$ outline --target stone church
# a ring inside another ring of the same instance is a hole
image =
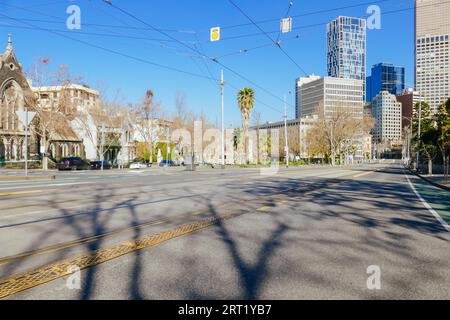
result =
[[[23,111],[25,106],[31,111],[35,110],[37,99],[22,71],[22,66],[17,60],[13,51],[11,36],[9,36],[7,48],[4,54],[0,56],[0,161],[16,161],[24,159],[25,145],[25,133],[23,129],[23,125],[19,122],[16,112],[20,110]],[[37,138],[31,133],[29,133],[29,153],[32,158],[38,156],[37,143]]]
[[[14,53],[11,36],[9,36],[6,51],[0,57],[0,164],[6,162],[19,162],[24,160],[25,156],[25,132],[23,126],[19,121],[16,111],[23,111],[26,107],[28,111],[40,111],[41,116],[45,116],[46,110],[41,104],[45,101],[40,93],[35,92],[23,72],[22,66],[18,61]],[[31,160],[42,160],[42,153],[44,152],[49,156],[51,160],[56,161],[63,157],[76,156],[84,157],[84,151],[83,140],[79,138],[70,125],[68,121],[67,116],[64,112],[53,112],[52,117],[58,120],[58,126],[53,133],[51,140],[47,145],[46,151],[41,148],[41,140],[35,128],[39,128],[39,117],[35,117],[29,126],[28,137],[29,145],[28,158]]]

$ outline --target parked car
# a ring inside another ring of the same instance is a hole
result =
[[[140,162],[133,162],[135,163],[131,163],[129,167],[131,169],[140,169],[147,168],[151,167],[151,163],[147,164]]]
[[[175,162],[171,160],[162,160],[159,164],[160,167],[167,166],[176,166]]]
[[[90,164],[90,169],[93,170],[101,170],[102,166],[102,162],[103,162],[103,168],[104,170],[108,170],[112,169],[112,164],[110,161],[92,161]]]
[[[89,164],[82,159],[78,157],[70,157],[66,158],[62,158],[58,163],[57,166],[58,170],[62,171],[63,170],[86,170],[89,168]]]

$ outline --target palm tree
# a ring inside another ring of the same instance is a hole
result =
[[[250,124],[250,119],[252,110],[254,106],[255,99],[254,94],[254,90],[250,88],[244,88],[237,93],[237,98],[238,106],[241,112],[242,124],[243,131],[244,135],[244,152],[247,156],[248,138],[248,131]]]

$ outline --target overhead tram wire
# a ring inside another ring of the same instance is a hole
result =
[[[291,16],[293,18],[310,16],[325,13],[342,10],[355,8],[363,6],[366,6],[374,4],[379,4],[387,2],[391,2],[400,1],[398,0],[380,0],[376,1],[377,0],[373,1],[367,2],[357,4],[349,5],[327,9],[324,9]],[[231,25],[222,27],[222,29],[228,29],[242,27],[252,25],[252,23],[242,23],[244,24]],[[272,18],[264,20],[256,21],[257,24],[272,22],[279,21],[279,18]],[[408,1],[406,0],[400,0],[403,1]]]
[[[61,18],[56,16],[47,14],[36,10],[31,9],[28,7],[23,7],[15,5],[5,3],[1,2],[0,5],[12,8],[17,9],[31,13],[35,13],[41,15],[56,19],[57,20],[48,20],[26,19],[22,20],[27,20],[33,22],[38,22],[53,23],[58,24],[62,22],[65,23],[65,21],[59,20]],[[151,30],[148,28],[137,27],[129,26],[123,26],[107,24],[99,24],[93,23],[83,22],[83,26],[101,27],[112,28],[126,29],[143,30]],[[163,29],[161,29],[167,32],[171,32],[191,34],[197,31],[187,30]]]
[[[86,41],[67,36],[56,31],[53,31],[27,22],[23,22],[19,20],[10,17],[0,12],[0,16],[6,17],[16,21],[27,25],[31,27],[35,30],[45,31],[56,35],[85,45],[91,47],[116,55],[127,58],[132,60],[161,68],[180,73],[188,75],[199,78],[208,79],[206,76],[188,71],[169,66],[161,64],[147,60],[124,53],[111,49],[106,48],[95,44],[90,43]]]
[[[329,9],[318,10],[292,16],[293,18],[297,17],[301,17],[310,16],[330,12],[347,9],[374,4],[379,4],[387,2],[398,1],[398,0],[377,0],[379,1],[374,1],[338,7],[336,7]],[[83,26],[101,27],[114,28],[136,30],[152,30],[149,28],[140,27],[134,26],[124,26],[108,24],[99,24],[93,23],[83,22]],[[168,32],[191,34],[200,33],[205,32],[200,30],[181,30],[175,29],[161,28],[159,29]],[[29,12],[41,14],[50,17],[54,17],[54,16],[44,14],[40,12],[27,8],[9,4],[4,3],[0,3],[0,4],[5,6],[22,10],[25,10]],[[55,20],[48,20],[26,19],[22,19],[33,22],[56,23],[56,24],[61,23],[61,21]],[[251,23],[246,23],[244,24],[240,24],[234,25],[224,26],[220,29],[227,29],[241,27],[251,25]],[[280,20],[278,18],[265,19],[267,20],[256,21],[256,23],[264,23],[276,21]],[[406,1],[408,0],[399,0],[401,1]],[[58,19],[60,17],[56,17]],[[224,40],[224,38],[220,40]]]
[[[116,20],[122,24],[127,25],[125,26],[130,27],[132,26],[128,22],[123,20],[107,11],[100,8],[89,1],[89,3],[91,7],[110,17],[115,20]],[[180,52],[180,50],[176,48],[172,48],[161,42],[159,42],[160,47],[162,48],[166,48],[173,51],[176,55],[190,54],[187,52]],[[201,67],[199,66],[194,58],[191,53],[189,56],[198,70],[201,72],[199,73],[205,74]],[[215,84],[217,84],[208,68],[208,75],[205,75]],[[116,31],[111,31],[117,34],[120,34]],[[204,56],[199,58],[204,59]]]
[[[65,35],[53,30],[44,28],[18,19],[13,18],[2,13],[0,13],[0,17],[2,16],[20,23],[27,25],[29,29],[34,30],[44,31],[75,42],[107,52],[122,57],[142,63],[150,65],[169,70],[175,72],[207,80],[212,80],[218,83],[220,81],[217,79],[211,79],[211,77],[199,74],[169,66],[157,63],[127,54],[111,49],[110,49],[78,39]],[[273,107],[255,98],[255,101],[268,108],[279,113],[280,111]],[[240,90],[234,86],[230,83],[227,84],[236,90]]]
[[[221,38],[221,41],[225,41],[246,38],[260,36],[265,36],[265,33],[270,34],[275,34],[279,32],[279,30],[271,30],[273,31],[268,31],[256,33],[246,34],[227,37],[225,37]],[[325,22],[324,22],[307,25],[303,26],[293,27],[292,30],[298,30],[316,27],[322,26],[326,26],[329,22],[329,21]],[[385,15],[393,14],[413,10],[416,8],[414,7],[406,7],[408,8],[394,9],[396,10],[383,11],[382,14]],[[450,2],[450,0],[446,0],[448,1],[443,1],[438,3],[419,6],[416,7],[418,8],[422,8],[438,4],[445,4]],[[365,18],[367,17],[363,17],[361,18]]]
[[[102,0],[107,4],[126,15],[131,17],[137,21],[138,21],[149,27],[153,30],[158,32],[173,40],[174,40],[187,48],[201,55],[203,54],[198,50],[182,42],[176,38],[157,28],[136,16],[106,0]],[[280,101],[284,102],[284,100],[258,84],[244,76],[238,72],[225,65],[217,59],[209,58],[213,61],[235,75],[253,85],[266,93]]]
[[[367,2],[358,4],[332,8],[291,16],[294,17],[302,17],[317,14],[335,11],[342,9],[352,8],[370,4],[374,4],[393,1],[394,0],[381,0],[377,1]],[[137,30],[153,30],[150,28],[146,28],[134,26],[123,26],[107,24],[100,24],[83,22],[83,26],[97,27],[114,28]],[[221,41],[231,40],[255,36],[263,35],[263,33],[255,33],[253,34],[247,34],[228,37],[222,37]],[[1,3],[1,4],[9,7],[27,11],[29,12],[36,13],[50,17],[55,17],[38,11],[37,11],[9,4]],[[189,34],[197,34],[203,31],[184,30],[168,29],[159,28],[160,30],[168,32],[173,32]],[[53,20],[31,19],[21,18],[22,20],[27,21],[34,22],[53,23],[57,24],[66,22],[59,20]],[[298,27],[294,27],[293,30],[297,30],[307,28],[325,25],[329,22],[320,23]],[[251,25],[251,22],[246,24],[225,26],[220,29],[234,28],[235,27]],[[408,8],[406,9],[397,9],[393,11],[389,11],[383,12],[383,14],[404,11],[413,9],[415,8]],[[274,19],[270,19],[261,21],[256,21],[256,23],[262,23],[274,21],[278,21],[278,18]],[[280,32],[276,30],[274,31],[267,31],[268,34]],[[129,36],[129,38],[136,39],[140,39],[140,37]],[[165,40],[163,41],[174,42],[173,40]],[[186,41],[186,43],[194,43],[190,41]],[[405,1],[407,0],[400,0]]]
[[[228,0],[234,7],[240,11],[242,15],[243,15],[256,27],[262,32],[263,32],[265,36],[273,42],[291,62],[295,64],[300,71],[301,71],[307,76],[308,74],[281,46],[279,42],[277,42],[264,31],[258,24],[254,22],[252,18],[245,13],[233,0]]]

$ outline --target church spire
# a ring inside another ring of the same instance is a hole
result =
[[[8,34],[8,40],[7,51],[12,51],[13,48],[12,43],[12,38],[11,34]]]

